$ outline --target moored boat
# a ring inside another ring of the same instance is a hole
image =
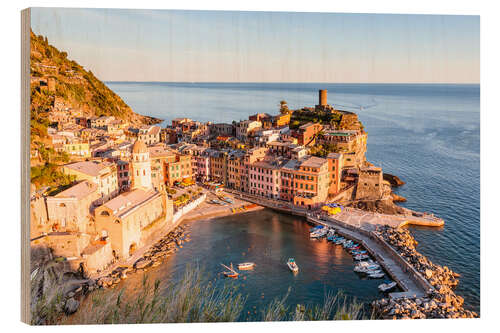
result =
[[[365,260],[371,258],[367,255],[365,254],[362,254],[354,256],[354,259],[359,261],[361,260]]]
[[[310,233],[310,237],[313,238],[320,238],[326,235],[328,231],[327,232],[326,228],[322,228]]]
[[[222,266],[229,270],[230,271],[224,271],[223,273],[225,277],[236,278],[238,278],[239,274],[239,273],[234,270],[232,263],[231,263],[230,267],[227,266],[221,263]]]
[[[378,286],[378,289],[383,292],[389,291],[395,287],[396,287],[397,283],[395,282],[390,282],[386,283],[383,283]]]
[[[255,267],[255,263],[251,262],[244,262],[246,263],[242,263],[238,264],[238,269],[241,270],[249,270],[254,268]]]
[[[379,273],[372,273],[368,274],[368,277],[370,278],[377,279],[382,278],[386,275],[385,274],[381,272]]]

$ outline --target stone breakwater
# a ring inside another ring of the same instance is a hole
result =
[[[190,239],[187,225],[180,225],[165,236],[156,243],[149,249],[137,260],[131,266],[124,265],[116,268],[109,274],[96,280],[96,288],[112,288],[122,280],[127,278],[127,276],[141,270],[145,271],[150,268],[158,266],[172,254],[182,247],[184,242],[189,242]]]
[[[476,313],[463,308],[464,299],[454,293],[453,288],[457,286],[459,282],[458,278],[459,274],[454,272],[445,266],[436,265],[416,250],[417,241],[413,238],[408,230],[399,229],[388,226],[382,226],[375,232],[392,247],[411,265],[434,287],[425,297],[415,298],[404,297],[395,299],[390,297],[374,301],[372,305],[378,315],[385,319],[413,319],[436,318],[473,318],[478,317]]]

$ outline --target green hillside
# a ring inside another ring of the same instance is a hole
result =
[[[86,116],[99,116],[104,115],[126,120],[135,125],[147,123],[159,123],[157,119],[136,114],[122,99],[97,78],[91,71],[87,71],[75,61],[68,59],[68,54],[50,45],[45,37],[36,35],[31,31],[31,50],[30,54],[31,66],[31,103],[32,135],[43,137],[46,133],[46,128],[48,124],[47,115],[54,103],[55,97],[60,97],[68,107],[82,110]],[[55,80],[55,91],[45,90],[48,80]]]

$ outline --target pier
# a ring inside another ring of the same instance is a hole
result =
[[[415,216],[409,209],[407,215],[390,215],[364,211],[349,207],[344,208],[341,213],[336,214],[334,218],[319,211],[310,211],[303,209],[298,209],[278,200],[270,199],[225,189],[229,192],[243,200],[249,201],[272,209],[294,215],[305,217],[309,222],[334,228],[338,234],[358,242],[368,251],[373,258],[377,260],[391,278],[396,282],[403,292],[394,292],[389,294],[391,298],[396,299],[404,297],[409,298],[416,298],[424,296],[435,288],[409,263],[376,233],[377,226],[386,225],[393,227],[400,227],[404,225],[411,224],[439,227],[445,224],[443,220],[428,214],[420,214],[423,216]]]

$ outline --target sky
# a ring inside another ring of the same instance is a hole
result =
[[[104,81],[220,82],[320,82],[343,83],[479,83],[479,70],[480,20],[478,16],[319,13],[211,11],[34,8],[31,14],[32,31],[47,37],[48,41]]]

